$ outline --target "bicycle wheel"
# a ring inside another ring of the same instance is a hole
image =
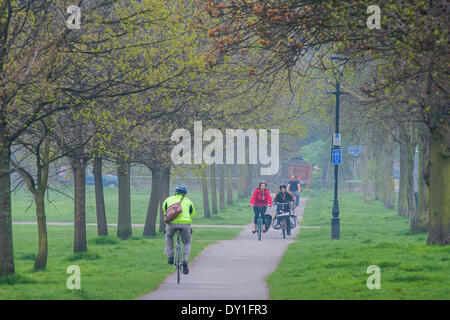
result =
[[[257,224],[258,232],[258,240],[261,241],[262,227],[262,218],[258,218],[258,226]]]
[[[178,234],[177,238],[176,253],[176,258],[177,276],[177,281],[178,285],[180,283],[181,271],[182,266],[181,255],[181,249],[180,238]]]
[[[286,236],[286,218],[283,218],[283,221],[281,222],[282,224],[282,234],[284,240]]]

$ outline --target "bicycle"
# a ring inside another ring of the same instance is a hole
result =
[[[261,241],[262,230],[263,228],[263,215],[265,214],[260,212],[257,219],[257,228],[256,228],[258,240]],[[267,208],[267,206],[263,207],[266,208]]]
[[[177,237],[176,248],[175,250],[174,265],[177,270],[177,282],[179,285],[180,281],[182,268],[183,255],[181,243],[180,238],[180,230],[176,231]]]
[[[284,240],[286,238],[287,226],[287,222],[291,223],[290,219],[291,217],[291,208],[292,206],[288,203],[277,203],[277,205],[288,205],[290,209],[286,210],[280,210],[284,213],[276,214],[273,220],[273,228],[276,229],[282,229],[282,236]],[[292,229],[292,224],[291,227]]]

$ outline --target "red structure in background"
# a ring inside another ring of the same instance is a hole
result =
[[[289,160],[288,167],[288,176],[289,180],[290,178],[293,174],[301,181],[301,186],[305,188],[309,188],[311,180],[311,178],[313,167],[312,165],[304,161],[300,158],[292,158],[290,162]]]

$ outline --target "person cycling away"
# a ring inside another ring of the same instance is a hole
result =
[[[164,216],[166,217],[167,208],[174,204],[179,203],[181,204],[181,213],[174,219],[166,224],[166,232],[165,236],[166,244],[166,252],[169,256],[168,261],[169,264],[174,264],[174,243],[173,239],[176,232],[180,230],[181,239],[183,243],[183,274],[189,274],[188,261],[191,250],[191,237],[192,231],[191,227],[192,219],[195,215],[195,211],[192,201],[186,197],[187,192],[187,188],[183,186],[177,186],[175,190],[175,195],[170,196],[164,201],[163,206]]]
[[[289,205],[293,205],[294,201],[294,196],[289,192],[287,192],[287,188],[284,184],[279,186],[280,190],[276,195],[273,202],[277,204],[276,214],[278,215],[278,214],[286,212],[290,212],[290,210]],[[286,227],[287,235],[291,235],[291,224],[289,218],[290,217],[281,217],[286,219]],[[281,221],[278,222],[281,223]]]
[[[292,193],[295,197],[295,207],[298,207],[300,198],[300,194],[301,190],[300,181],[295,175],[293,175],[291,176],[291,180],[289,180],[287,187],[287,191]]]
[[[252,197],[250,201],[250,206],[253,207],[254,213],[255,214],[254,221],[254,228],[252,232],[256,234],[257,223],[258,217],[261,216],[263,220],[263,230],[264,234],[267,230],[266,228],[265,217],[264,217],[266,210],[267,206],[272,206],[272,201],[269,190],[267,188],[267,184],[264,182],[260,182],[259,187],[254,190]]]

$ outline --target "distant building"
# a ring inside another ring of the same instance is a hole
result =
[[[309,188],[311,180],[311,177],[313,169],[313,165],[310,164],[306,162],[301,158],[297,157],[291,159],[288,163],[287,169],[286,176],[285,178],[290,179],[290,177],[294,174],[301,182],[301,186],[305,188]]]

